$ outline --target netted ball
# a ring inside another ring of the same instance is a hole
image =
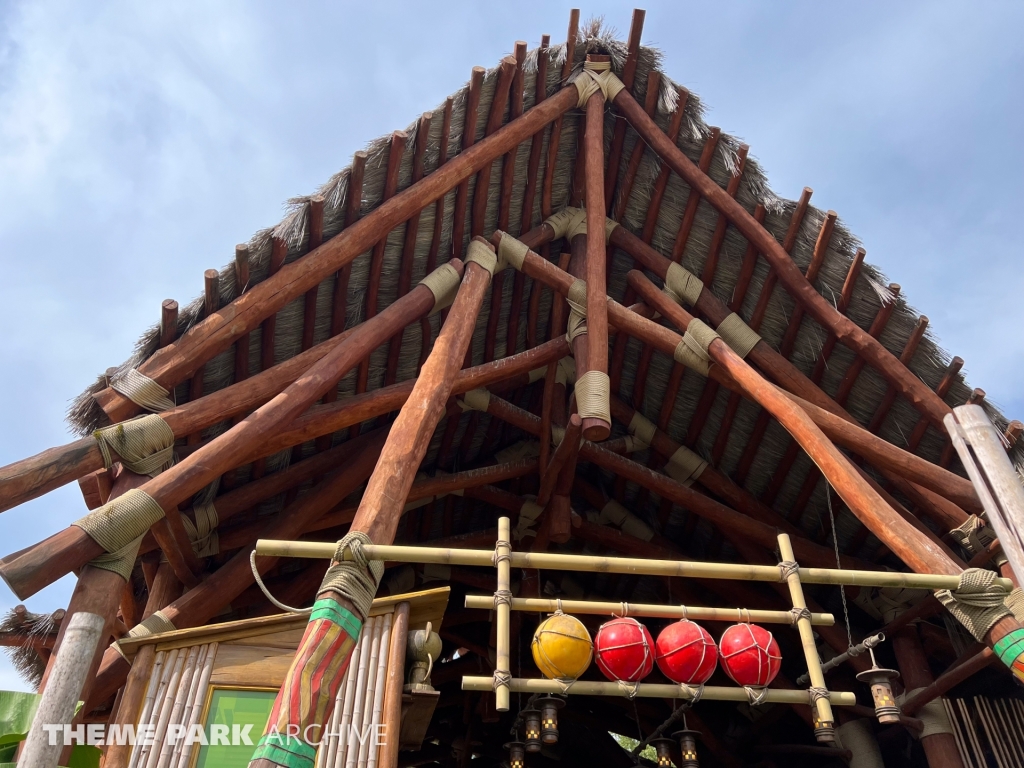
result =
[[[714,642],[710,635],[703,627],[687,619],[683,619],[667,626],[659,635],[656,642],[656,661],[659,668],[666,677],[676,683],[692,685],[704,684],[711,676],[717,667],[718,652]]]
[[[577,679],[590,665],[593,652],[593,647],[590,635],[585,626],[577,618],[561,613],[556,613],[541,622],[534,635],[531,645],[532,655],[537,666],[544,675],[551,679]]]
[[[653,641],[649,631],[635,619],[622,616],[604,624],[599,629],[594,639],[594,656],[599,669],[609,680],[635,683],[646,677],[653,669],[654,662]]]
[[[747,687],[765,687],[775,679],[781,668],[781,653],[777,643],[769,631],[755,624],[741,623],[727,628],[720,639],[719,646],[723,669],[730,678],[739,685]]]

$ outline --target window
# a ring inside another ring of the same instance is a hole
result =
[[[227,726],[226,740],[228,744],[200,745],[195,768],[245,768],[252,757],[256,744],[262,735],[278,691],[273,689],[230,687],[212,687],[204,724],[207,737],[214,741],[213,726]],[[246,725],[252,725],[247,734],[253,745],[240,744],[231,744],[234,726],[238,726],[238,731],[244,734]]]

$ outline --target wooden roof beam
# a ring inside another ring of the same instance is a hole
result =
[[[609,152],[606,175],[604,183],[604,199],[605,211],[611,214],[620,165],[626,134],[627,125],[625,120],[617,118]],[[632,92],[634,83],[646,11],[642,9],[633,9],[627,44],[627,52],[620,79],[625,87]],[[623,193],[628,197],[628,191],[624,185]]]
[[[749,213],[688,159],[668,138],[648,116],[627,91],[623,90],[616,95],[615,102],[636,130],[669,165],[704,196],[714,207],[726,215],[745,236],[756,243],[794,297],[819,322],[834,329],[839,340],[867,359],[885,378],[899,388],[911,404],[937,426],[951,409],[908,370],[881,344],[841,314],[808,283],[785,251],[768,231],[756,222]]]

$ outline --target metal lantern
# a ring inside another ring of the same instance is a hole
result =
[[[679,743],[681,758],[679,768],[698,768],[698,758],[696,748],[696,739],[698,732],[693,730],[685,729],[674,733],[673,736]]]
[[[819,743],[833,743],[835,740],[835,732],[834,721],[828,720],[819,720],[816,710],[813,719],[814,734],[816,739]]]
[[[509,750],[509,768],[525,768],[525,744],[518,741],[506,743],[505,747]]]
[[[541,751],[541,714],[540,710],[531,708],[520,712],[524,722],[525,738],[525,752],[537,752]]]
[[[896,703],[892,687],[892,681],[900,676],[896,670],[881,668],[874,665],[871,668],[856,675],[858,680],[869,685],[875,708],[875,713],[879,723],[884,724],[894,724],[900,721],[900,710]]]
[[[671,738],[662,737],[653,740],[649,743],[655,748],[657,757],[656,761],[659,768],[670,768],[673,764],[671,757],[671,750],[675,743]]]
[[[540,723],[541,741],[545,744],[556,744],[558,740],[558,710],[565,706],[565,699],[555,696],[546,696],[535,701],[540,710]]]

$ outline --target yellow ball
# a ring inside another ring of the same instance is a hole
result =
[[[556,613],[543,621],[536,631],[531,644],[532,654],[536,665],[545,676],[552,679],[577,679],[590,665],[592,658],[592,640],[586,627],[575,617],[564,614]]]

